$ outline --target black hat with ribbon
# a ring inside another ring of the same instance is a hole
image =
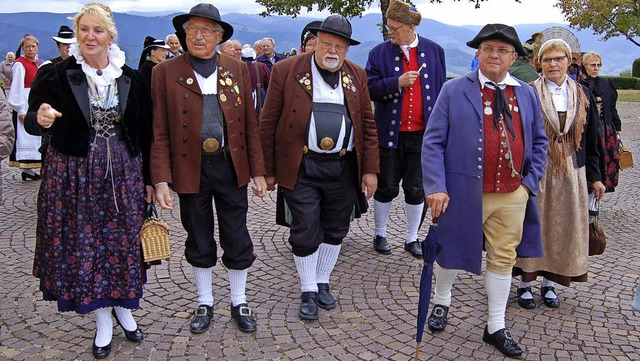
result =
[[[466,43],[469,47],[477,49],[483,41],[490,40],[500,40],[513,45],[519,56],[527,56],[528,52],[523,47],[515,29],[510,26],[502,24],[486,24],[472,40]]]
[[[317,34],[318,31],[327,33],[335,35],[343,38],[349,41],[350,45],[359,45],[360,42],[351,38],[352,32],[352,27],[349,21],[344,17],[340,15],[331,15],[322,22],[320,26],[315,26],[309,27],[309,31],[314,34]]]
[[[156,39],[151,36],[146,36],[143,45],[143,50],[140,57],[138,68],[139,69],[145,61],[149,53],[152,49],[157,48],[169,49],[170,47],[166,45],[164,40],[160,39]]]
[[[76,42],[74,31],[66,25],[62,25],[59,30],[57,36],[52,36],[52,39],[59,43],[67,44],[71,44]]]
[[[191,17],[200,17],[209,19],[214,21],[222,27],[224,31],[224,33],[218,44],[220,44],[230,39],[233,34],[233,28],[229,23],[222,21],[219,11],[216,7],[211,4],[205,3],[200,3],[191,8],[190,13],[179,15],[173,18],[172,22],[179,40],[183,49],[188,49],[186,42],[186,33],[183,26]]]
[[[315,37],[315,35],[311,33],[309,29],[312,27],[317,27],[321,26],[322,22],[322,21],[318,20],[314,20],[314,21],[309,22],[303,29],[301,33],[301,39],[300,37],[301,42],[301,46],[307,45],[306,44],[306,42],[310,39],[310,35]]]

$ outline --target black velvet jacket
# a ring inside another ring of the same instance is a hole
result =
[[[596,78],[583,79],[581,78],[579,82],[583,85],[589,88],[589,89],[595,97],[600,96],[602,99],[602,104],[605,121],[607,123],[612,123],[617,131],[621,131],[621,121],[616,106],[618,95],[617,91],[612,80],[607,78],[595,77]]]
[[[25,119],[25,128],[28,133],[35,135],[42,135],[43,128],[36,122],[37,111],[42,103],[47,103],[62,113],[62,117],[58,118],[47,131],[51,133],[51,141],[50,145],[60,153],[71,156],[86,156],[90,145],[90,126],[88,88],[85,74],[72,56],[65,61],[40,69],[31,87],[29,98],[29,109]],[[121,118],[120,124],[123,136],[132,157],[142,153],[143,161],[143,172],[146,184],[151,184],[149,173],[149,156],[152,137],[152,110],[150,93],[145,81],[139,72],[125,65],[122,69],[123,73],[117,80]]]

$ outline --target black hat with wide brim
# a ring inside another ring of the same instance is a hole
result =
[[[486,24],[472,40],[466,43],[469,47],[477,49],[481,43],[487,40],[500,40],[513,45],[519,56],[527,56],[528,52],[523,47],[515,29],[510,26],[502,24]]]
[[[200,3],[191,8],[190,13],[179,15],[173,18],[172,22],[179,40],[183,49],[188,49],[186,42],[186,34],[183,25],[186,22],[192,17],[200,17],[210,19],[214,21],[222,27],[224,31],[224,33],[219,43],[220,44],[230,39],[233,34],[233,28],[229,23],[222,21],[219,11],[216,7],[211,4],[205,3]]]
[[[358,45],[361,43],[356,40],[351,38],[352,32],[352,28],[350,22],[344,17],[340,15],[330,15],[319,26],[315,27],[309,27],[310,32],[317,35],[318,31],[327,33],[335,35],[343,38],[349,41],[350,45]]]

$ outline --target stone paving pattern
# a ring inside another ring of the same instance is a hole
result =
[[[413,258],[402,249],[404,221],[403,202],[395,201],[387,235],[393,247],[391,256],[378,255],[372,248],[373,216],[371,212],[353,223],[331,281],[338,307],[329,311],[320,309],[318,322],[303,322],[298,318],[299,284],[287,239],[288,230],[274,223],[275,196],[275,191],[264,199],[250,197],[249,225],[258,258],[250,270],[247,288],[248,301],[257,314],[258,330],[252,334],[241,333],[230,318],[228,282],[225,268],[220,264],[214,268],[214,317],[211,328],[204,334],[194,335],[189,332],[189,320],[196,303],[195,287],[191,280],[191,269],[183,255],[185,234],[179,222],[179,208],[161,214],[171,225],[172,258],[152,268],[141,306],[134,314],[145,334],[145,340],[137,345],[127,341],[119,327],[114,327],[111,360],[411,360],[414,354],[418,291],[422,262]],[[609,237],[605,254],[590,259],[590,281],[557,288],[562,304],[559,309],[547,309],[540,301],[539,282],[533,283],[539,307],[533,310],[519,309],[515,297],[515,279],[507,311],[507,325],[524,350],[525,360],[640,360],[640,312],[633,311],[630,306],[638,282],[640,266],[638,167],[621,172],[620,184],[615,193],[607,194],[601,206],[601,223]],[[54,304],[42,301],[37,281],[31,274],[35,237],[35,205],[39,182],[22,182],[18,170],[7,167],[5,161],[2,168],[5,201],[0,210],[0,304],[1,334],[0,359],[15,360],[75,359],[90,360],[95,323],[93,316],[57,312]],[[504,357],[493,347],[480,340],[487,315],[483,277],[462,273],[455,285],[447,330],[439,335],[425,331],[420,360],[498,360]],[[636,164],[640,164],[640,104],[620,102],[619,109],[623,119],[624,139],[636,154]],[[425,224],[419,233],[424,236],[429,225]]]

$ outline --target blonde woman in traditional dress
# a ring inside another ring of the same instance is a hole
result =
[[[541,295],[546,307],[557,308],[561,304],[554,285],[569,286],[571,282],[583,282],[587,280],[588,266],[588,197],[587,182],[593,182],[594,193],[598,201],[604,195],[605,187],[601,181],[597,143],[598,113],[592,96],[588,89],[567,76],[572,50],[563,39],[551,39],[542,44],[537,58],[542,66],[542,77],[532,83],[539,96],[547,135],[549,139],[548,157],[544,175],[540,182],[540,191],[536,199],[540,215],[544,254],[543,258],[517,258],[514,274],[523,276],[517,291],[519,306],[529,309],[537,307],[531,289],[531,284],[538,276],[542,276]]]

